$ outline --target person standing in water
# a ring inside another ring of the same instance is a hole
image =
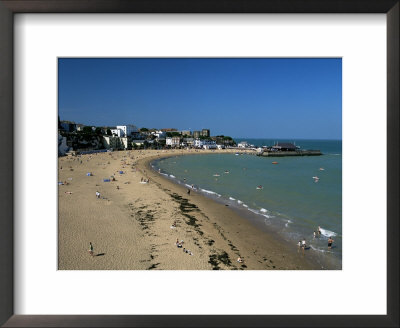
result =
[[[331,236],[328,240],[328,249],[331,249],[332,248],[332,244],[334,241]]]

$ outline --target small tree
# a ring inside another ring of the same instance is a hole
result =
[[[107,128],[107,134],[108,136],[112,136],[112,134],[111,129]]]
[[[101,135],[102,133],[102,129],[100,127],[96,127],[95,132],[96,135]]]

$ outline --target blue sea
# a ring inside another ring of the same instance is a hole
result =
[[[154,169],[180,184],[192,185],[206,195],[248,214],[259,228],[275,232],[295,248],[298,241],[304,238],[310,247],[305,253],[323,269],[341,269],[342,262],[342,140],[305,140],[235,139],[236,142],[245,141],[256,146],[271,146],[276,141],[294,143],[302,149],[318,149],[324,154],[320,156],[288,157],[260,157],[252,155],[216,154],[177,156],[159,160],[152,163]],[[328,250],[327,243],[329,236],[334,239],[333,248]],[[313,232],[318,230],[319,226],[321,234],[315,238]],[[271,164],[274,160],[279,164]],[[256,188],[262,185],[262,189]]]

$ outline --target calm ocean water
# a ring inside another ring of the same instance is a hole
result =
[[[279,142],[293,142],[302,149],[319,149],[324,154],[320,156],[288,157],[271,158],[248,155],[220,154],[178,156],[157,161],[153,163],[154,168],[175,181],[182,184],[193,185],[206,195],[242,210],[247,210],[261,229],[265,228],[276,232],[295,247],[299,240],[305,238],[310,247],[306,253],[324,269],[340,269],[342,256],[342,142],[338,140],[278,140]],[[267,145],[272,145],[275,140],[263,139],[236,139],[237,143],[244,140],[256,146]],[[327,240],[331,235],[334,240],[334,246],[330,251],[327,247]],[[322,234],[319,238],[313,238],[313,231],[317,230],[320,225]],[[271,161],[278,161],[275,166]],[[263,189],[256,189],[260,184]],[[320,179],[315,182],[316,175]]]

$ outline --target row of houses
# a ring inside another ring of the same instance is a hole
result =
[[[97,143],[107,149],[132,149],[138,146],[163,147],[165,146],[174,148],[179,147],[204,148],[209,149],[224,148],[227,146],[231,146],[235,143],[232,138],[222,136],[210,137],[210,129],[204,129],[196,131],[184,130],[179,131],[173,128],[157,129],[149,129],[145,128],[139,129],[134,125],[130,124],[126,125],[120,125],[113,127],[97,127],[87,126],[69,121],[59,121],[59,134],[67,138],[68,146],[76,151],[80,146],[84,147],[86,143],[97,136]],[[80,131],[87,132],[82,134],[76,133]]]
[[[210,149],[225,148],[225,146],[223,145],[217,145],[216,141],[211,139],[189,138],[183,138],[179,137],[175,136],[177,137],[167,137],[166,140],[166,146],[169,146],[173,148],[178,147],[192,147],[197,148]]]
[[[180,131],[176,129],[172,128],[167,128],[158,130],[156,129],[145,129],[139,130],[135,125],[129,124],[127,125],[121,125],[114,127],[101,127],[99,128],[102,134],[108,134],[108,130],[111,131],[111,136],[124,137],[129,137],[138,138],[139,135],[146,136],[153,136],[156,138],[165,138],[168,132],[171,133],[175,132],[182,136],[186,136],[195,138],[206,137],[210,137],[210,129],[204,129],[197,131],[184,130]],[[69,121],[59,121],[59,128],[66,132],[83,131],[86,126],[82,124],[77,124],[73,122]],[[92,126],[88,126],[95,132],[96,127]]]

